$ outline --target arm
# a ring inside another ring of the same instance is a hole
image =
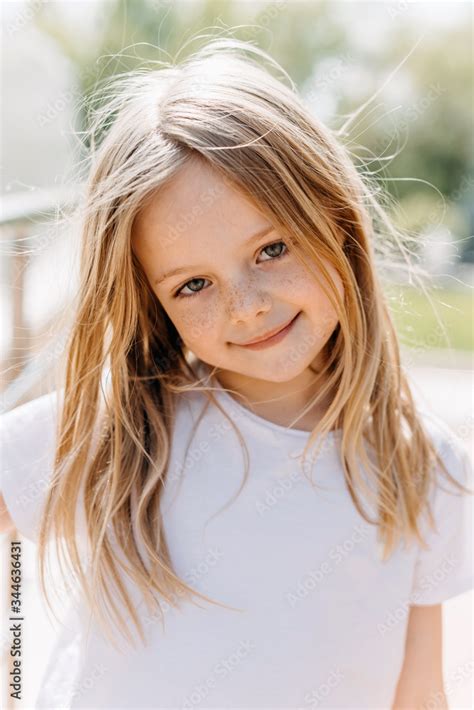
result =
[[[425,606],[411,606],[410,611],[406,637],[404,661],[398,682],[395,698],[392,710],[449,710],[443,686],[442,653],[442,604]]]

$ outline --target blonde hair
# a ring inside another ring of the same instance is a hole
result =
[[[340,137],[309,113],[285,71],[263,50],[232,38],[213,39],[177,66],[170,64],[113,78],[106,99],[91,119],[89,176],[81,210],[82,220],[80,282],[64,359],[63,400],[58,424],[54,468],[42,518],[38,543],[41,587],[46,599],[45,571],[46,543],[53,536],[61,558],[60,540],[64,541],[72,578],[78,580],[100,624],[103,620],[97,599],[106,601],[105,609],[128,640],[134,642],[109,592],[113,581],[144,643],[143,628],[118,571],[123,568],[150,608],[162,612],[163,599],[175,606],[183,596],[220,604],[187,585],[173,570],[160,512],[160,500],[167,475],[177,395],[198,389],[220,408],[210,386],[204,386],[180,336],[155,295],[131,247],[134,220],[142,206],[191,160],[203,160],[236,186],[293,242],[297,256],[327,278],[326,291],[339,315],[339,322],[324,348],[327,381],[310,405],[334,391],[332,403],[310,436],[306,449],[336,426],[342,430],[341,457],[346,484],[356,508],[365,520],[377,526],[385,560],[403,536],[423,542],[418,521],[425,508],[433,525],[429,498],[435,465],[440,466],[456,486],[420,419],[401,365],[397,337],[375,269],[375,222],[405,255],[403,244],[369,182],[361,177]],[[90,581],[85,576],[77,543],[76,505],[82,492],[92,567]],[[377,499],[377,520],[370,520],[359,499],[358,490],[369,492],[359,471],[359,457]],[[334,288],[321,259],[329,260],[343,281],[344,303]],[[271,73],[275,67],[290,81],[290,87]],[[136,517],[132,520],[133,500],[136,504]],[[130,532],[135,524],[138,540]]]

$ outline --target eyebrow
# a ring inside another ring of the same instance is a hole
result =
[[[178,267],[174,269],[168,271],[163,274],[155,279],[154,284],[162,283],[166,280],[172,276],[191,270],[193,267]],[[269,225],[260,230],[247,239],[245,243],[246,246],[261,238],[267,234],[275,230],[275,228],[273,225]]]

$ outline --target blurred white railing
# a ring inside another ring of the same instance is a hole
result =
[[[3,195],[0,213],[0,236],[2,267],[7,273],[4,288],[6,292],[5,302],[10,304],[9,312],[4,312],[3,333],[8,331],[8,323],[11,335],[0,362],[0,371],[2,375],[0,414],[22,403],[41,390],[41,381],[52,360],[48,353],[54,352],[56,341],[61,335],[47,338],[44,346],[46,327],[32,327],[25,317],[25,286],[29,270],[43,251],[51,245],[40,231],[49,225],[54,225],[59,214],[73,206],[76,202],[79,188],[62,188],[39,190]]]

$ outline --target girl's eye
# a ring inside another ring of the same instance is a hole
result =
[[[179,289],[175,292],[174,297],[188,298],[198,294],[204,288],[198,288],[197,290],[193,290],[192,285],[196,285],[197,282],[203,282],[207,279],[200,278],[196,278],[189,281],[185,284]],[[288,249],[285,243],[281,241],[279,241],[262,248],[261,251],[263,252],[267,250],[273,251],[275,247],[279,245],[283,245],[284,249],[283,251],[278,249],[276,255],[270,254],[271,258],[265,261],[275,260],[283,256],[287,253]],[[183,290],[186,288],[190,289],[191,293],[183,293]],[[267,252],[267,256],[269,255]]]

